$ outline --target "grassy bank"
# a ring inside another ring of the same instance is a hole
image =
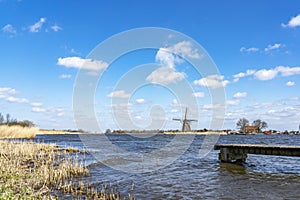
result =
[[[0,125],[0,138],[34,138],[37,133],[38,133],[39,129],[35,127],[24,127],[16,125],[12,126],[4,125]]]
[[[89,199],[120,199],[120,196],[112,194],[106,191],[106,188],[100,190],[89,185],[79,182],[73,183],[71,179],[81,176],[87,176],[89,172],[88,168],[84,166],[75,159],[69,155],[71,151],[59,148],[56,145],[27,142],[0,141],[0,199],[56,199],[58,194],[63,195],[67,193],[71,194],[75,197],[83,197]]]

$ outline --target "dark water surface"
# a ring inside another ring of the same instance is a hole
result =
[[[132,193],[136,199],[300,199],[300,157],[265,156],[263,155],[248,155],[247,162],[244,166],[222,163],[218,162],[218,151],[213,150],[204,158],[199,158],[199,151],[205,136],[197,135],[187,151],[171,164],[161,169],[144,173],[142,168],[138,173],[128,173],[114,169],[108,166],[99,163],[93,158],[91,154],[87,155],[81,156],[86,164],[97,163],[90,168],[91,176],[82,178],[81,181],[93,183],[105,183],[117,187],[123,197],[128,198],[128,193]],[[127,151],[139,153],[151,152],[156,149],[159,149],[168,144],[175,136],[170,135],[157,135],[143,139],[128,135],[109,135],[108,137],[112,143]],[[300,145],[300,135],[225,135],[220,137],[218,143],[263,144],[290,145]],[[38,135],[36,141],[55,143],[64,147],[86,148],[78,135]],[[100,146],[90,150],[100,152],[105,150],[105,146]],[[117,162],[119,166],[123,164],[121,160],[111,160],[112,163]],[[128,168],[133,167],[126,162],[123,167]]]

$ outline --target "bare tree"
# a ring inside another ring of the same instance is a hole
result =
[[[257,126],[259,129],[260,132],[261,130],[267,128],[268,126],[266,122],[259,119],[255,120],[254,120],[252,124],[253,126]]]
[[[2,114],[0,112],[0,124],[3,124],[4,122],[4,118]]]
[[[237,127],[240,131],[245,132],[245,127],[249,125],[249,121],[245,118],[240,118],[242,119],[239,119],[237,123],[236,122]]]
[[[9,124],[10,122],[10,114],[6,114],[6,124]]]

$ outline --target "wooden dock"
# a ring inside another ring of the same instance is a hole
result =
[[[260,154],[265,155],[286,156],[300,156],[300,146],[281,146],[254,144],[216,144],[214,147],[215,150],[220,150],[219,156],[219,160],[223,162],[245,162],[247,157],[247,154]]]

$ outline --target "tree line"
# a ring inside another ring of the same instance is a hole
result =
[[[18,119],[12,118],[10,114],[6,114],[5,116],[0,113],[0,125],[7,125],[11,126],[16,125],[24,127],[34,127],[35,125],[32,121],[26,120],[20,121],[16,120]]]
[[[238,120],[237,124],[236,124],[238,129],[242,132],[245,132],[246,126],[249,126],[250,125],[249,120],[246,119],[246,118],[242,118]],[[262,119],[257,119],[252,122],[252,126],[256,126],[258,127],[258,131],[260,132],[264,129],[268,127],[268,126],[267,122],[260,120]]]

